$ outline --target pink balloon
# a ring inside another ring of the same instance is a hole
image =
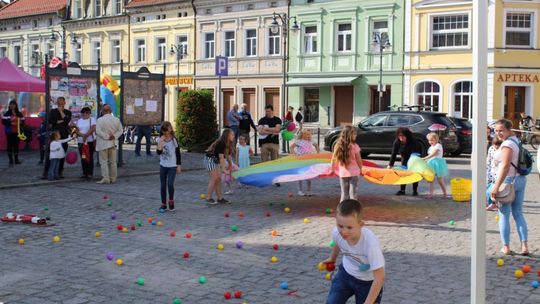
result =
[[[72,151],[70,152],[68,152],[65,158],[65,161],[69,164],[73,164],[77,162],[78,154],[76,152]]]
[[[288,132],[289,131],[293,131],[296,127],[294,122],[290,122],[287,127]]]

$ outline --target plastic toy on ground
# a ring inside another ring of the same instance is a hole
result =
[[[15,222],[31,224],[42,225],[48,224],[47,223],[46,219],[38,217],[37,215],[27,214],[21,215],[23,214],[17,214],[10,212],[9,212],[0,219],[3,222]]]

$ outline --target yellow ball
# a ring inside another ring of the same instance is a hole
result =
[[[292,210],[288,207],[284,208],[284,210],[285,213],[290,213],[291,211]]]
[[[162,221],[158,221],[157,224],[157,226],[162,226],[163,225]]]
[[[60,237],[58,236],[54,236],[53,238],[53,242],[56,243],[60,242]]]
[[[523,278],[524,274],[522,270],[518,269],[517,271],[516,269],[514,274],[517,279]]]
[[[101,235],[102,234],[98,231],[96,232],[95,233],[95,237],[99,238]]]
[[[325,277],[326,280],[331,280],[332,278],[332,272],[331,274],[330,272],[326,274]]]
[[[21,238],[21,239],[18,240],[18,244],[20,245],[24,245],[25,244],[25,240]]]
[[[219,250],[223,250],[224,249],[224,245],[220,243],[217,245],[217,249]]]
[[[495,217],[496,222],[497,221],[499,221],[499,217],[497,214]]]
[[[318,269],[321,271],[325,271],[326,269],[326,264],[322,262],[321,261],[318,265]]]
[[[122,259],[118,259],[117,258],[116,263],[118,266],[122,266],[124,263]]]
[[[497,266],[501,267],[502,266],[504,265],[504,260],[502,259],[498,259],[497,262]]]
[[[123,227],[122,230],[122,232],[126,233],[130,232],[129,231],[127,227]]]
[[[273,263],[277,263],[278,262],[278,258],[276,256],[272,256],[271,258],[271,262]]]
[[[304,220],[304,223],[310,223],[310,219],[308,218],[304,218],[303,222]]]
[[[206,195],[204,194],[200,194],[200,199],[206,199]]]

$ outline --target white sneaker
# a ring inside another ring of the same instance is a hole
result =
[[[223,193],[225,194],[233,194],[233,190],[229,190],[225,192]]]
[[[298,196],[306,196],[306,194],[300,190],[299,192],[298,190],[298,194],[297,192]]]

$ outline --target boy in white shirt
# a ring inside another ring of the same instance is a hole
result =
[[[380,303],[382,296],[382,288],[384,283],[385,273],[384,268],[385,262],[379,242],[373,232],[364,226],[362,206],[357,200],[347,199],[341,202],[337,208],[336,217],[337,227],[332,230],[332,237],[336,245],[332,249],[330,257],[321,263],[327,264],[335,262],[340,252],[343,254],[342,263],[339,267],[338,273],[334,276],[326,304],[345,304],[350,297],[355,296],[356,303]]]
[[[60,132],[56,130],[51,132],[51,141],[49,146],[50,148],[50,154],[49,158],[50,160],[50,164],[48,172],[48,180],[50,181],[58,179],[58,171],[60,160],[64,158],[66,154],[62,146],[63,143],[66,143],[76,138],[74,136],[63,139],[61,139]]]

